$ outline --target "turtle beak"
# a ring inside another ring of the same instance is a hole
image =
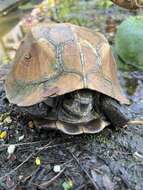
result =
[[[90,90],[86,90],[88,89],[84,90],[85,89],[81,90],[77,91],[74,93],[74,100],[81,103],[81,104],[85,105],[89,104],[93,102],[93,95]]]

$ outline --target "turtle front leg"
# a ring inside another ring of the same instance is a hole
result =
[[[101,109],[106,118],[108,119],[113,126],[117,128],[120,127],[124,127],[128,124],[129,118],[127,111],[124,106],[120,105],[117,101],[109,97],[105,96],[104,95],[101,99]]]

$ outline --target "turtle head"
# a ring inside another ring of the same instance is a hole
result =
[[[87,89],[82,89],[84,90],[78,90],[68,94],[64,96],[61,107],[60,106],[59,116],[59,120],[69,123],[86,123],[95,119],[99,116],[95,111],[94,108],[94,95],[92,91]]]

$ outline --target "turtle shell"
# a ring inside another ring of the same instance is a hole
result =
[[[49,24],[43,23],[33,27],[21,43],[15,57],[13,66],[6,79],[5,84],[6,94],[10,102],[18,105],[19,106],[29,106],[45,100],[48,97],[59,96],[76,90],[85,88],[97,91],[109,96],[117,100],[121,103],[128,103],[128,100],[122,95],[117,75],[116,64],[109,45],[108,42],[104,36],[98,32],[93,33],[93,32],[86,28],[67,23],[55,24]]]

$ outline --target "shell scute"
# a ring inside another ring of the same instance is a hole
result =
[[[82,43],[82,44],[81,46],[84,57],[84,66],[86,69],[86,75],[90,74],[91,72],[95,71],[95,73],[99,71],[99,67],[97,59],[98,59],[96,49],[93,48],[93,47],[86,43]]]
[[[49,35],[51,40],[56,44],[65,43],[70,41],[74,39],[73,33],[72,32],[69,26],[64,24],[60,24],[62,25],[57,25],[57,27],[52,27],[50,30]]]
[[[70,72],[75,71],[73,72],[77,73],[75,72],[83,74],[82,73],[81,60],[80,55],[80,51],[75,41],[71,41],[71,42],[65,44],[64,48],[63,49],[63,61],[65,69],[66,71],[67,69],[69,73]]]
[[[31,46],[30,47],[26,49],[26,45],[24,44],[21,45],[24,47],[20,47],[25,50],[27,51],[20,57],[17,58],[19,59],[15,59],[15,69],[13,70],[13,74],[16,80],[25,81],[28,83],[32,82],[36,83],[36,81],[38,81],[46,77],[46,78],[50,78],[50,76],[54,75],[55,71],[56,72],[54,68],[56,64],[55,53],[54,49],[50,44],[41,42],[39,43],[32,43],[31,41]],[[30,55],[30,59],[26,57]],[[19,52],[21,53],[25,52],[23,51]],[[30,43],[30,42],[27,41],[27,43]]]

